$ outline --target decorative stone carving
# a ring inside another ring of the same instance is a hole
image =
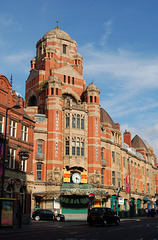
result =
[[[55,169],[54,167],[54,170],[49,172],[48,175],[47,179],[48,181],[61,182],[62,175],[61,174],[60,169],[56,167]]]
[[[96,169],[95,173],[90,176],[89,175],[88,182],[91,184],[100,184],[101,182],[101,176],[99,171],[97,170]]]

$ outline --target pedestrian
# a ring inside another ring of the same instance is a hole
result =
[[[54,209],[54,214],[56,218],[58,215],[58,213],[56,209]]]

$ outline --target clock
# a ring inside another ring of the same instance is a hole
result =
[[[76,172],[72,174],[72,179],[73,183],[79,183],[77,184],[81,183],[81,177],[80,173]]]

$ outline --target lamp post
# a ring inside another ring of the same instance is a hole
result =
[[[131,207],[132,204],[131,199],[131,190],[130,186],[131,182],[130,175],[130,156],[128,159],[128,163],[129,177],[129,209],[130,213],[129,211],[130,215],[130,218],[132,218],[132,214],[131,212],[132,208],[131,210],[132,205]]]
[[[118,203],[119,195],[120,191],[124,188],[122,187],[118,187],[117,189],[116,187],[117,197],[117,216],[118,214]]]
[[[3,162],[2,173],[2,183],[1,194],[1,198],[5,197],[4,196],[4,185],[5,171],[5,167],[6,151],[6,144],[7,140],[6,142],[7,134],[7,126],[8,110],[15,108],[13,109],[18,109],[22,108],[18,105],[13,105],[15,106],[8,108],[7,106],[6,110],[6,114],[5,125],[5,133],[4,142],[3,159],[2,164]]]

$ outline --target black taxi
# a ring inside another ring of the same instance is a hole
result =
[[[119,225],[120,221],[120,217],[117,215],[115,213],[111,208],[105,207],[96,207],[92,208],[89,212],[89,213],[87,217],[87,221],[90,225],[97,224],[101,224],[105,225],[110,224],[114,224]]]

